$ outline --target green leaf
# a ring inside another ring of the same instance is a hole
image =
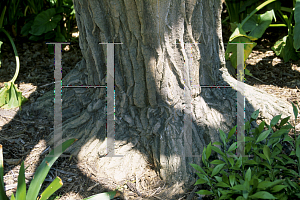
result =
[[[298,110],[296,106],[295,107],[294,103],[292,103],[294,116],[295,116],[295,119],[297,119],[298,114]]]
[[[235,150],[236,148],[237,150],[237,145],[238,144],[234,143],[229,147],[228,152]]]
[[[210,142],[207,147],[206,152],[206,159],[208,160],[211,154],[211,142]]]
[[[19,200],[26,200],[26,191],[25,174],[24,165],[24,161],[23,161],[20,168],[19,173],[18,180],[18,184],[16,194],[16,199]]]
[[[270,126],[272,127],[277,124],[281,117],[281,115],[278,115],[274,117],[273,118],[271,121]]]
[[[272,134],[270,138],[272,138],[279,137],[285,133],[289,132],[289,129],[285,129],[281,128],[281,129]]]
[[[189,163],[193,168],[202,173],[206,175],[207,175],[203,169],[198,165],[190,163]]]
[[[231,187],[234,185],[235,181],[235,174],[230,174],[229,177],[229,179]]]
[[[219,173],[219,171],[223,168],[225,164],[220,164],[216,166],[213,170],[211,176],[212,177]]]
[[[261,141],[262,141],[267,138],[272,129],[268,129],[270,130],[265,131],[259,135],[255,143],[256,144]]]
[[[220,128],[219,130],[221,139],[224,145],[226,144],[226,135]]]
[[[209,163],[213,164],[224,164],[225,162],[221,160],[215,160]]]
[[[236,131],[237,126],[234,126],[230,131],[228,134],[227,140],[228,139],[232,138],[231,137]]]
[[[30,33],[37,36],[41,35],[56,28],[59,21],[61,21],[62,17],[60,14],[56,14],[56,12],[55,8],[50,8],[50,9],[43,11],[37,15],[35,19],[34,20],[33,24],[29,33]]]
[[[223,182],[227,184],[227,187],[231,187],[229,185],[229,183],[230,185],[229,180],[226,174],[223,174],[222,179]]]
[[[1,143],[0,146],[0,199],[3,200],[1,199],[6,200],[8,200],[8,196],[7,198],[6,193],[4,189],[3,173],[4,173],[3,162],[3,151]]]
[[[102,193],[95,195],[94,195],[90,197],[83,199],[84,200],[101,200],[99,199],[104,200],[108,200],[113,199],[116,194],[116,191],[112,191],[108,192]]]
[[[288,120],[289,120],[290,116],[287,117],[281,120],[281,122],[279,126],[280,127],[284,125],[284,123],[285,125]]]
[[[197,185],[206,183],[208,182],[204,179],[198,179],[194,185]]]
[[[255,194],[249,196],[250,198],[255,199],[277,199],[277,198],[273,196],[273,195],[268,192],[264,191],[258,191],[260,192],[256,192]]]
[[[252,119],[256,120],[259,114],[259,109],[255,111],[254,111],[251,116]],[[262,124],[262,123],[261,122],[261,124]]]
[[[245,181],[246,181],[250,182],[251,178],[251,171],[250,167],[249,167],[245,175]]]
[[[263,152],[270,164],[272,164],[270,158],[271,155],[269,147],[266,145],[264,145]]]
[[[234,164],[234,162],[233,157],[228,157],[228,160],[230,163],[232,167]]]
[[[247,160],[243,163],[246,165],[258,165],[258,163],[256,161],[252,160]]]
[[[240,185],[236,185],[231,188],[235,190],[241,191],[245,190],[246,192],[247,188],[243,185],[239,184]]]
[[[3,87],[0,91],[0,107],[4,108],[5,109],[9,109],[19,107],[25,102],[29,100],[28,99],[22,96],[22,92],[19,91],[15,85],[15,84],[9,81],[10,82],[6,82],[4,88]]]
[[[62,180],[58,177],[56,177],[52,182],[43,192],[40,196],[40,199],[38,200],[46,200],[56,191],[60,188],[61,188],[63,184]]]
[[[36,199],[40,190],[42,184],[51,167],[53,164],[63,152],[77,140],[78,139],[70,139],[66,141],[63,144],[58,146],[50,152],[48,156],[45,157],[45,158],[37,169],[29,187],[26,198],[29,199]]]
[[[213,194],[213,192],[206,190],[201,190],[197,192],[195,192],[195,193],[203,195],[209,195]]]
[[[265,31],[269,26],[271,23],[274,15],[274,11],[272,10],[268,11],[263,14],[260,14],[259,17],[261,19],[257,21],[259,22],[255,24],[255,28],[254,26],[253,29],[248,35],[253,37],[256,38],[261,38]]]
[[[21,34],[24,36],[27,36],[29,33],[31,29],[31,27],[33,24],[34,20],[31,20],[25,24],[22,28],[21,30]]]
[[[296,50],[298,50],[300,47],[300,0],[296,0],[295,10],[294,13],[294,18],[295,22],[294,31],[293,29],[294,34],[293,34],[294,36],[293,41],[294,39],[293,45]]]
[[[227,184],[223,182],[220,182],[215,185],[217,187],[223,187],[227,188],[231,187]]]
[[[299,60],[298,59],[298,57],[293,46],[293,39],[290,35],[286,35],[288,36],[285,36],[281,39],[277,41],[273,47],[271,48],[276,54],[278,56],[282,57],[284,60],[284,62],[288,62],[291,59],[295,61]]]
[[[289,135],[285,135],[283,142],[284,141],[294,141]]]
[[[285,36],[276,42],[274,46],[270,48],[276,53],[277,57],[278,56],[282,55],[283,50],[286,44],[287,35]]]
[[[213,145],[222,145],[222,143],[220,142],[214,142]]]

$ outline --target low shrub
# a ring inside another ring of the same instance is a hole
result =
[[[204,184],[209,186],[210,190],[201,190],[195,193],[199,194],[212,196],[216,199],[235,199],[239,200],[250,199],[279,199],[286,200],[292,198],[300,198],[300,187],[297,183],[300,176],[300,136],[296,137],[295,128],[288,121],[290,117],[284,118],[278,123],[282,115],[275,116],[271,121],[269,126],[264,120],[257,128],[250,130],[250,123],[258,118],[259,109],[251,115],[251,120],[245,123],[245,130],[246,134],[245,141],[245,157],[238,156],[233,153],[242,143],[238,141],[234,143],[226,150],[226,145],[232,140],[236,141],[234,134],[236,130],[236,126],[232,128],[227,137],[225,133],[220,130],[221,139],[223,143],[219,142],[209,143],[208,147],[204,147],[202,155],[203,168],[195,164],[189,164],[196,170],[199,178],[194,185]],[[209,161],[212,151],[217,153],[224,159]],[[290,153],[286,154],[283,147],[284,142],[290,144],[293,148]],[[295,125],[297,120],[298,112],[297,107],[293,103],[293,109],[295,117]],[[293,127],[294,131],[295,140],[291,138],[288,134]],[[215,145],[219,145],[223,147],[224,151],[222,151]]]

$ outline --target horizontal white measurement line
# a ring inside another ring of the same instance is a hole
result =
[[[196,88],[203,87],[218,87],[216,88],[221,87],[233,87],[231,86],[205,86],[193,85],[195,86],[191,86]]]
[[[106,87],[108,86],[60,86],[63,87],[86,87],[84,88],[89,87],[95,87],[93,88],[99,87],[103,87],[101,88]]]

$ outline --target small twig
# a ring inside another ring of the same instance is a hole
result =
[[[45,87],[49,85],[54,84],[56,82],[51,82],[53,83],[49,83],[41,86],[37,86],[40,88]]]

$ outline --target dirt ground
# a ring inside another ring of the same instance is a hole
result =
[[[49,153],[49,149],[43,139],[53,130],[53,119],[41,118],[36,118],[27,111],[19,112],[19,108],[15,109],[9,110],[0,109],[0,142],[3,146],[4,158],[4,180],[6,187],[6,191],[9,196],[16,191],[17,183],[17,176],[19,172],[21,161],[25,160],[26,176],[28,183],[32,179],[33,173],[36,168],[43,159]],[[248,68],[255,78],[246,76],[246,83],[255,87],[263,89],[267,92],[276,96],[292,102],[300,102],[300,61],[284,63],[282,59],[276,56],[271,47],[278,39],[287,34],[287,28],[269,28],[253,51],[246,63]],[[29,101],[21,109],[34,102],[45,93],[54,89],[54,56],[49,54],[47,46],[44,42],[39,42],[25,41],[19,37],[15,41],[20,59],[20,71],[16,83],[19,89]],[[41,192],[57,175],[63,180],[64,186],[56,192],[59,200],[74,199],[82,199],[95,194],[115,189],[118,186],[113,183],[106,183],[103,179],[99,185],[97,177],[90,173],[88,168],[78,167],[78,161],[73,157],[61,157],[55,162],[48,175],[42,187]],[[2,58],[2,65],[0,69],[0,88],[4,87],[4,82],[11,80],[15,71],[15,59],[12,48],[7,41],[2,46],[3,57]],[[62,53],[62,72],[63,78],[82,57],[77,39],[65,48]],[[127,188],[125,184],[118,187],[122,187],[120,196],[114,199],[141,199],[138,195]],[[227,44],[229,36],[229,27],[223,27],[223,41]],[[158,180],[154,180],[149,171],[149,180],[144,180],[147,185],[153,182],[158,182]],[[155,192],[160,192],[158,187],[157,190],[148,190],[149,194],[155,196]],[[196,195],[193,199],[197,199]]]

